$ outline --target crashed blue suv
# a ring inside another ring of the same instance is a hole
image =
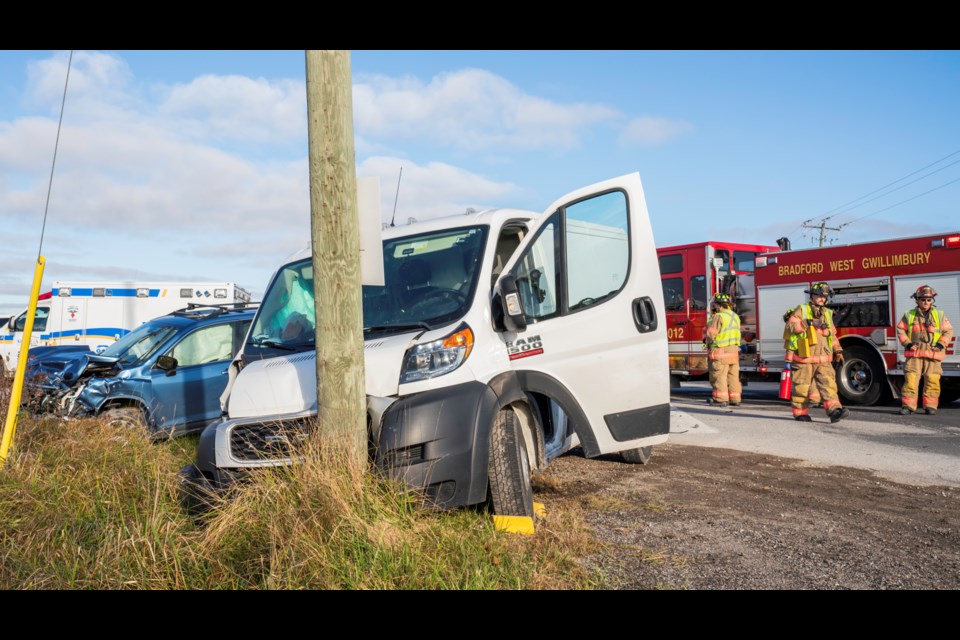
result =
[[[240,305],[193,306],[144,323],[99,354],[87,352],[52,353],[29,362],[26,374],[29,384],[29,406],[32,410],[72,417],[101,416],[109,422],[144,428],[156,436],[173,436],[199,431],[220,417],[220,397],[226,387],[230,362],[242,343],[254,316],[255,306]]]

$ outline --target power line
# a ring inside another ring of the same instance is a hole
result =
[[[61,108],[56,137],[50,176],[48,184],[48,188],[38,251],[38,262],[42,253],[42,246],[45,233],[45,228],[46,224],[55,166],[57,152],[62,123],[70,71],[72,64],[73,49],[69,55],[64,90],[62,99]]]
[[[919,173],[943,161],[960,153],[960,149],[937,160],[890,183],[852,200],[833,209],[821,215],[824,216],[830,216],[824,219],[828,219],[833,215],[836,211],[870,196]],[[810,222],[815,218],[812,218],[804,222]],[[957,162],[946,165],[951,166]],[[931,172],[931,175],[937,172]]]
[[[960,182],[960,178],[956,179],[924,192],[911,197],[907,199],[856,219],[847,222],[840,225],[841,229],[846,226],[858,221],[885,211],[933,192],[955,183]]]
[[[845,211],[835,214],[824,219],[824,221],[836,216],[837,215],[848,213],[854,209],[876,200],[887,196],[908,186],[926,178],[945,169],[960,163],[959,159],[916,179],[906,183],[896,188],[881,194],[875,197],[865,201]]]

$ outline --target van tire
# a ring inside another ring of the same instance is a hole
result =
[[[868,406],[876,404],[880,398],[886,385],[886,375],[878,356],[870,350],[861,346],[851,346],[843,350],[844,363],[837,372],[836,379],[839,394],[845,404]]]
[[[491,433],[490,454],[488,473],[490,501],[493,513],[498,515],[534,517],[530,463],[527,452],[515,413],[509,409],[502,409],[496,415]]]
[[[653,447],[651,444],[651,446],[635,448],[621,451],[620,454],[622,459],[627,463],[644,465],[648,463],[652,455]]]
[[[101,419],[108,425],[148,431],[147,424],[142,412],[139,408],[133,407],[119,407],[107,410],[100,414]]]

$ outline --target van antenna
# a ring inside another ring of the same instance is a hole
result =
[[[395,197],[395,201],[390,226],[392,227],[396,226],[394,224],[397,203],[400,185],[400,183],[402,176],[402,165],[400,171],[398,178],[398,182]]]

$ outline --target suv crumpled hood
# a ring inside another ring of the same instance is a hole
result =
[[[315,352],[309,351],[252,362],[244,367],[233,384],[227,407],[229,417],[233,419],[313,411],[317,410]],[[403,357],[419,332],[370,339],[365,342],[365,374],[367,395],[382,397],[392,396],[397,393]]]

